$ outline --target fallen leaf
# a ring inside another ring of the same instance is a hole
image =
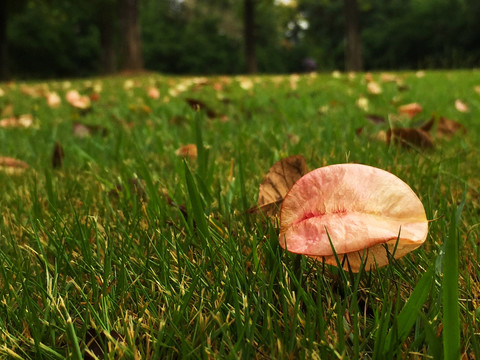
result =
[[[215,111],[214,111],[203,102],[199,100],[191,98],[186,98],[185,100],[188,104],[193,110],[197,111],[201,110],[206,112],[206,113],[209,118],[213,118],[217,117],[217,115]]]
[[[153,99],[158,99],[160,96],[160,91],[155,87],[148,87],[147,90],[147,96]]]
[[[395,75],[390,73],[381,73],[380,76],[380,80],[383,82],[396,82],[400,79]]]
[[[365,117],[368,120],[374,123],[374,124],[378,124],[385,123],[386,121],[384,116],[373,114],[366,114]]]
[[[257,206],[254,207],[248,210],[249,213],[258,213],[260,212],[269,217],[275,217],[279,214],[280,206],[285,196],[296,181],[306,174],[308,170],[306,164],[304,157],[301,155],[294,155],[282,159],[276,162],[268,171],[259,187]]]
[[[377,82],[371,81],[367,83],[367,92],[373,95],[378,95],[382,93],[382,89],[380,85]]]
[[[185,145],[176,150],[175,154],[178,156],[184,157],[185,158],[189,158],[195,160],[197,157],[197,146],[194,144],[189,144]]]
[[[409,104],[403,105],[398,108],[398,112],[401,114],[403,114],[407,115],[411,118],[422,111],[422,107],[417,103],[411,103]]]
[[[461,133],[466,133],[467,129],[461,124],[454,120],[449,119],[444,117],[440,117],[437,127],[437,134],[449,137],[453,136],[453,135],[459,131],[463,132]]]
[[[64,151],[63,148],[60,143],[56,142],[54,146],[53,152],[52,155],[52,166],[54,169],[58,169],[62,167],[64,155]]]
[[[67,92],[66,97],[67,102],[74,107],[80,109],[86,109],[90,107],[91,103],[90,98],[87,96],[81,96],[77,90],[71,90]]]
[[[15,116],[8,118],[0,120],[0,127],[21,127],[26,128],[30,127],[33,123],[33,116],[30,114],[24,114],[19,116]]]
[[[386,141],[388,146],[391,143],[398,144],[406,147],[415,146],[422,148],[433,148],[434,144],[433,140],[430,134],[420,128],[396,128],[392,129],[389,129],[386,134]]]
[[[464,112],[462,113],[469,112],[469,107],[463,102],[461,100],[457,99],[455,102],[455,108],[460,112]]]
[[[0,156],[0,170],[10,174],[16,174],[21,173],[30,167],[29,166],[29,165],[23,161],[13,158]]]
[[[283,201],[280,218],[280,233],[279,240],[281,247],[291,252],[305,255],[332,265],[336,265],[334,250],[345,269],[351,268],[355,272],[359,272],[363,260],[366,270],[387,265],[392,257],[399,258],[418,247],[425,241],[428,230],[428,221],[422,203],[409,186],[396,176],[386,171],[369,166],[357,164],[338,164],[317,169],[305,175],[294,184]]]
[[[46,95],[46,99],[48,106],[52,108],[56,108],[60,106],[61,104],[61,99],[59,95],[55,92],[50,92]]]
[[[359,108],[364,111],[368,111],[369,106],[369,102],[368,99],[362,96],[360,96],[357,100],[356,104],[358,108]]]
[[[108,134],[108,130],[106,128],[99,125],[95,125],[85,124],[79,122],[75,122],[73,125],[73,136],[78,138],[82,138],[93,135],[99,134],[103,136],[104,137]]]

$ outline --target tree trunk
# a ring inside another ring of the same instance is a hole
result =
[[[122,56],[121,61],[121,68],[125,71],[134,71],[143,69],[143,61],[140,30],[139,13],[139,0],[119,0],[120,10],[121,42],[121,52]]]
[[[255,25],[255,5],[254,0],[244,0],[244,37],[245,55],[246,67],[247,73],[252,74],[258,71],[256,54],[255,43],[255,35],[254,31]]]
[[[101,1],[98,8],[99,13],[98,24],[100,39],[100,71],[104,74],[110,74],[115,72],[116,68],[115,45],[115,39],[114,35],[115,31],[115,22],[114,11],[115,9],[113,1]]]
[[[359,13],[357,0],[344,0],[345,31],[346,38],[345,55],[345,67],[346,71],[361,71],[363,67],[360,30],[359,19]]]
[[[8,65],[7,44],[7,0],[0,0],[0,80],[6,80],[8,77]]]

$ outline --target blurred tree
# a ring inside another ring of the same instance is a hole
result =
[[[121,45],[121,66],[122,70],[134,71],[143,69],[143,63],[142,46],[139,16],[139,0],[119,0],[119,8],[121,31],[120,37]]]
[[[252,74],[258,71],[256,52],[255,25],[255,0],[244,0],[244,37],[245,57],[246,69],[247,73]]]
[[[95,0],[93,4],[95,8],[93,12],[96,16],[95,20],[98,27],[99,34],[100,56],[100,66],[99,66],[101,73],[106,74],[114,73],[116,70],[116,53],[115,42],[118,19],[116,15],[117,3],[116,5],[117,0]]]
[[[361,71],[363,67],[361,45],[361,38],[359,18],[359,10],[357,0],[344,0],[345,35],[345,71]]]
[[[8,76],[8,67],[7,60],[8,62],[7,49],[7,0],[1,0],[0,3],[0,80],[5,80]]]

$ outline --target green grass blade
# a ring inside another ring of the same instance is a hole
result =
[[[203,240],[207,237],[209,233],[205,215],[204,208],[200,194],[196,185],[192,174],[186,162],[184,164],[185,174],[185,178],[186,182],[190,201],[194,219],[201,234]]]
[[[460,312],[458,299],[459,295],[458,281],[459,275],[459,241],[458,224],[466,198],[466,192],[464,192],[462,201],[457,209],[453,213],[448,236],[446,240],[443,267],[442,299],[443,303],[443,337],[444,359],[458,359],[460,356]]]
[[[430,291],[433,281],[434,268],[430,267],[420,279],[410,297],[398,315],[397,320],[396,328],[391,328],[385,342],[384,352],[394,349],[400,344],[404,342],[408,336],[418,317],[422,307],[425,303],[430,293]]]

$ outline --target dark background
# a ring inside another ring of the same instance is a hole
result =
[[[478,67],[480,63],[480,0],[298,0],[294,1],[264,0],[0,0],[0,74],[2,79],[24,78],[74,77],[121,72],[139,71],[143,69],[175,74],[287,73],[311,70],[313,63],[318,71],[343,70],[395,70],[429,68],[465,68]]]

